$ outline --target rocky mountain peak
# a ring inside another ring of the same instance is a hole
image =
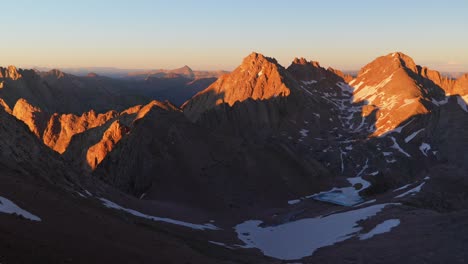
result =
[[[468,94],[468,73],[467,73],[458,78],[455,82],[453,88],[451,92],[451,94],[466,95]]]
[[[87,74],[87,77],[91,78],[95,78],[99,76],[97,73],[91,72]]]
[[[49,71],[44,75],[48,76],[52,76],[58,79],[65,77],[66,74],[63,72],[57,69],[53,69]]]
[[[319,62],[315,61],[308,61],[304,58],[295,58],[290,66],[287,68],[288,72],[292,74],[297,80],[306,81],[317,81],[326,78],[331,74],[325,68],[321,67]]]
[[[16,80],[20,79],[22,76],[19,70],[14,66],[11,65],[6,68],[0,67],[0,78],[2,78]]]
[[[259,53],[253,52],[243,60],[242,64],[231,73],[221,76],[217,81],[185,103],[182,107],[187,116],[194,121],[201,113],[218,105],[226,103],[230,106],[248,99],[259,100],[264,100],[276,97],[283,97],[288,96],[291,92],[290,88],[288,87],[291,83],[289,74],[275,59],[267,57]]]
[[[292,64],[307,65],[311,65],[318,68],[321,67],[318,61],[308,61],[303,57],[299,58],[295,57],[292,63]]]
[[[177,69],[171,70],[168,72],[169,76],[167,77],[171,77],[170,73],[171,75],[172,73],[172,77],[182,76],[183,77],[191,79],[195,78],[195,74],[191,68],[188,66],[186,65],[182,67]]]
[[[251,54],[244,58],[244,59],[240,67],[243,68],[249,68],[253,66],[256,66],[264,64],[272,64],[279,65],[276,59],[264,56],[265,55],[256,52],[252,52]]]

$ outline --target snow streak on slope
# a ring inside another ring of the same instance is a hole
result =
[[[422,188],[425,184],[425,182],[422,183],[416,187],[406,192],[395,197],[396,198],[402,198],[408,195],[414,195],[419,192],[420,192]]]
[[[408,143],[421,132],[425,130],[425,128],[423,128],[413,133],[407,137],[405,139],[405,143]]]
[[[211,224],[202,224],[204,225],[190,223],[172,219],[153,216],[147,215],[132,209],[125,208],[115,203],[104,198],[99,198],[107,208],[110,208],[124,211],[135,216],[148,219],[154,221],[164,222],[177,225],[191,228],[197,230],[220,230],[219,228]]]
[[[0,196],[0,212],[8,214],[14,214],[22,216],[27,219],[31,220],[32,221],[41,221],[41,219],[40,218],[21,208],[14,203],[10,200]]]

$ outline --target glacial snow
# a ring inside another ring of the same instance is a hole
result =
[[[10,200],[6,198],[0,196],[0,212],[8,214],[14,214],[22,216],[27,219],[31,220],[32,221],[41,221],[41,220],[38,216],[34,215],[18,206]]]
[[[235,226],[238,238],[244,242],[247,248],[257,248],[261,250],[263,254],[268,256],[283,260],[297,260],[312,255],[317,249],[335,244],[357,236],[362,229],[358,224],[359,221],[365,220],[375,215],[381,211],[387,206],[392,204],[379,204],[345,212],[311,218],[302,219],[275,226],[261,227],[262,221],[256,220],[249,220]]]
[[[154,221],[163,222],[173,224],[190,228],[197,230],[219,230],[221,229],[217,227],[212,224],[209,223],[205,224],[195,224],[181,221],[168,218],[165,218],[147,215],[132,209],[125,208],[111,201],[104,198],[99,198],[103,203],[105,207],[124,211],[135,216],[148,219]]]

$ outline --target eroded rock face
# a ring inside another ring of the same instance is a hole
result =
[[[17,101],[12,112],[13,116],[22,121],[28,126],[32,133],[33,133],[39,138],[41,138],[44,131],[45,126],[47,122],[47,114],[43,112],[40,108],[34,106],[24,99],[21,99]]]
[[[83,134],[87,134],[77,140],[80,142],[79,146],[75,145],[71,153],[81,164],[81,160],[86,161],[84,168],[94,170],[97,166],[123,137],[128,133],[136,120],[143,118],[155,107],[164,111],[181,111],[169,102],[163,102],[153,101],[146,105],[137,105],[121,112],[111,111],[104,113],[97,113],[93,110],[84,113],[80,116],[72,114],[61,114],[55,113],[50,115],[44,112],[38,107],[34,106],[24,99],[18,100],[12,112],[0,98],[0,103],[6,111],[11,113],[18,119],[22,121],[29,127],[30,131],[40,139],[50,148],[58,153],[63,154],[68,150],[69,145],[74,137]],[[83,152],[87,154],[84,157],[80,158]]]
[[[96,144],[90,147],[87,152],[86,159],[91,169],[94,170],[108,154],[112,151],[115,146],[130,129],[126,126],[121,124],[117,119],[110,126],[104,133],[100,141]]]
[[[102,125],[117,116],[117,112],[111,111],[101,114],[96,114],[92,109],[90,112],[86,112],[79,116],[72,114],[62,114],[64,115],[53,114],[48,121],[47,126],[44,132],[43,139],[44,143],[51,148],[59,153],[63,153],[66,149],[72,137],[89,129]]]
[[[182,106],[186,115],[190,120],[194,121],[198,119],[202,113],[219,105],[224,104],[232,106],[237,102],[242,102],[248,99],[257,100],[265,100],[277,97],[286,97],[290,95],[291,91],[290,86],[293,81],[288,79],[286,70],[280,65],[279,65],[275,59],[269,58],[257,53],[253,53],[244,59],[243,63],[231,73],[222,76],[213,84],[206,89],[196,95]]]
[[[67,147],[63,154],[64,158],[77,165],[78,167],[87,172],[94,170],[126,135],[131,133],[140,119],[144,119],[147,114],[152,110],[164,112],[180,112],[180,110],[168,102],[163,102],[153,101],[146,105],[140,105],[132,107],[118,114],[99,125],[76,134],[70,139]]]

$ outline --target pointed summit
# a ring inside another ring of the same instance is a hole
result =
[[[180,68],[169,71],[170,74],[174,74],[182,76],[186,78],[192,79],[195,78],[195,75],[193,71],[189,66],[186,65]]]
[[[275,59],[267,57],[259,53],[253,52],[243,60],[242,64],[231,73],[222,76],[214,83],[206,89],[196,95],[182,106],[187,116],[192,120],[196,120],[201,113],[218,105],[225,103],[231,106],[237,102],[241,102],[248,99],[259,100],[264,100],[276,97],[285,97],[290,95],[291,91],[289,87],[294,82],[288,73]]]
[[[51,77],[55,79],[60,79],[65,77],[66,75],[65,73],[58,69],[53,69],[49,71],[42,74],[42,77]]]
[[[400,52],[396,52],[387,55],[379,57],[361,69],[356,79],[349,83],[355,87],[353,98],[355,102],[362,102],[367,105],[371,105],[379,109],[377,114],[374,135],[379,136],[393,129],[414,115],[427,113],[430,110],[421,102],[428,101],[430,90],[422,88],[427,77],[421,74],[421,67],[417,65],[412,58],[405,54]]]
[[[362,68],[358,73],[358,77],[365,74],[371,74],[393,72],[401,68],[408,70],[415,73],[418,73],[418,68],[416,64],[413,59],[409,56],[401,52],[396,52],[383,56],[379,57],[373,61]]]

